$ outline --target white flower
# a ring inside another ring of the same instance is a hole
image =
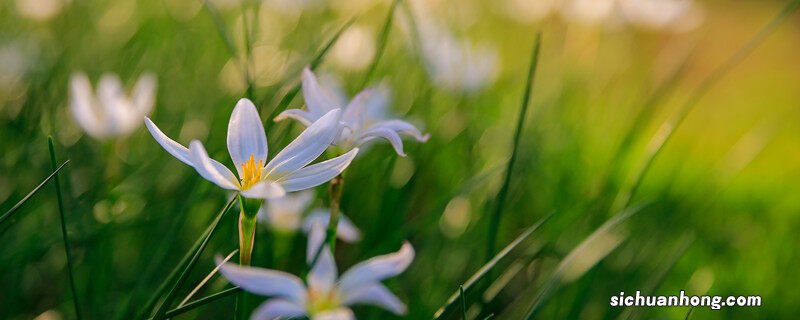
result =
[[[144,118],[147,128],[159,144],[168,152],[183,162],[195,168],[202,177],[225,189],[238,191],[247,198],[271,199],[281,197],[287,192],[303,190],[317,186],[330,180],[343,171],[357,154],[358,149],[354,149],[344,155],[315,164],[308,165],[323,153],[340,131],[341,110],[337,109],[331,110],[312,124],[272,159],[267,164],[267,140],[263,125],[253,103],[247,99],[240,99],[233,111],[228,125],[227,144],[230,155],[237,170],[238,177],[221,163],[210,158],[201,142],[194,140],[190,143],[190,148],[186,148],[165,135],[149,118]]]
[[[220,271],[230,282],[253,294],[272,297],[256,309],[250,318],[254,320],[288,319],[298,317],[307,317],[313,320],[324,320],[328,319],[347,320],[356,318],[348,306],[363,304],[378,306],[398,315],[406,314],[406,306],[380,282],[385,279],[403,272],[410,264],[414,257],[413,247],[406,241],[398,252],[372,258],[356,265],[339,277],[333,255],[327,246],[323,248],[316,263],[308,273],[306,286],[301,279],[291,274],[279,271],[253,267],[245,267],[230,263],[222,264]]]
[[[420,37],[422,54],[429,74],[435,83],[449,90],[469,92],[480,90],[493,82],[498,63],[498,54],[494,49],[484,44],[478,45],[456,38],[446,29],[431,21],[426,23],[420,23]]]
[[[310,189],[293,194],[286,194],[284,197],[265,202],[259,211],[257,216],[258,220],[268,225],[277,230],[287,232],[294,232],[302,228],[305,233],[309,233],[313,225],[317,223],[327,226],[331,211],[321,208],[314,209],[304,220],[303,216],[314,200],[314,192]],[[337,231],[337,237],[347,242],[355,242],[360,240],[361,234],[357,227],[346,217],[340,213]]]
[[[141,125],[142,117],[148,115],[154,106],[157,81],[154,75],[147,73],[141,75],[132,89],[130,97],[125,94],[120,78],[113,74],[104,74],[98,82],[96,96],[88,78],[82,71],[71,75],[70,86],[70,105],[73,116],[80,127],[91,136],[97,139],[106,139],[114,137],[123,137],[130,134]]]
[[[308,67],[303,70],[302,89],[308,110],[292,109],[284,111],[276,117],[274,121],[281,121],[288,118],[292,118],[307,126],[331,110],[344,106],[342,120],[345,128],[335,141],[336,145],[346,150],[358,147],[377,138],[383,138],[389,141],[399,156],[404,156],[403,143],[400,134],[408,135],[421,142],[426,142],[430,135],[424,135],[411,123],[397,119],[385,120],[388,97],[385,87],[370,88],[363,91],[346,104],[338,98],[334,88],[321,86],[316,77]]]

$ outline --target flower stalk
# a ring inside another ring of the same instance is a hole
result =
[[[263,200],[259,199],[245,198],[240,195],[239,198],[240,207],[239,228],[240,265],[250,265],[255,237],[256,223],[257,222],[256,217]]]
[[[340,204],[344,181],[343,176],[340,174],[331,180],[329,192],[331,197],[329,222],[326,233],[326,242],[333,252],[335,248],[337,229],[339,222],[340,208]]]

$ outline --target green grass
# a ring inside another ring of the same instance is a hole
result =
[[[227,194],[166,153],[142,127],[127,138],[98,141],[82,133],[69,112],[68,83],[71,72],[84,69],[94,82],[104,72],[117,72],[128,88],[142,71],[153,71],[160,79],[156,106],[150,117],[180,143],[203,140],[212,158],[228,159],[224,138],[231,109],[242,96],[254,99],[267,129],[271,157],[300,132],[300,126],[271,120],[282,110],[303,107],[299,73],[304,66],[338,77],[347,96],[383,81],[392,89],[391,113],[418,123],[432,138],[426,143],[405,141],[406,158],[399,157],[383,142],[363,151],[347,171],[345,188],[335,202],[364,234],[360,243],[332,242],[340,271],[368,258],[396,251],[406,239],[415,247],[416,259],[407,271],[385,283],[409,307],[407,319],[652,319],[783,319],[792,317],[800,295],[794,286],[800,254],[792,245],[799,240],[800,176],[798,74],[792,63],[800,51],[800,32],[792,27],[800,1],[704,2],[704,24],[691,32],[673,33],[622,27],[583,27],[556,17],[524,24],[507,17],[505,3],[447,2],[430,9],[455,35],[497,47],[500,61],[495,81],[481,91],[455,92],[436,85],[419,54],[421,30],[418,2],[387,0],[364,6],[334,2],[298,13],[277,11],[266,3],[168,0],[156,3],[108,0],[95,3],[70,2],[48,22],[20,17],[16,1],[0,4],[0,251],[0,318],[16,320],[57,313],[61,319],[229,319],[241,290],[214,276],[184,305],[177,304],[215,268],[213,257],[238,249],[236,205]],[[765,305],[759,308],[639,308],[609,308],[610,296],[638,290],[655,294],[761,295]],[[257,227],[253,264],[303,275],[305,266],[305,236],[276,233],[261,225]],[[337,45],[366,29],[374,52],[360,69],[346,68],[338,59]],[[373,306],[355,306],[358,319],[401,319]],[[315,206],[328,206],[331,201],[327,184],[316,188]],[[247,303],[251,310],[265,298],[250,296]],[[51,183],[55,191],[39,192]]]

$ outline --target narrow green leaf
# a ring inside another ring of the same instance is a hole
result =
[[[207,241],[216,229],[220,220],[229,210],[237,198],[233,197],[223,208],[217,215],[213,221],[195,242],[192,247],[170,273],[168,277],[161,283],[155,294],[151,297],[137,316],[136,319],[145,319],[149,313],[161,299],[171,284],[189,268],[195,256],[199,256],[205,246]]]
[[[564,283],[574,281],[613,251],[624,239],[624,237],[614,232],[617,227],[641,210],[645,206],[636,206],[612,217],[591,234],[570,252],[558,265],[555,270],[548,278],[524,318],[529,320],[534,318],[546,303],[551,295]]]
[[[0,225],[13,216],[18,209],[24,204],[36,193],[48,182],[57,175],[60,170],[70,162],[70,160],[66,160],[62,165],[57,168],[46,178],[10,209],[1,216],[0,217]]]
[[[464,290],[463,285],[459,285],[459,290],[461,303],[462,311],[462,318],[463,320],[467,320],[467,319],[466,298],[464,294]]]
[[[664,122],[656,133],[647,144],[646,153],[634,173],[632,181],[627,187],[621,189],[614,201],[611,211],[615,212],[620,211],[627,207],[640,186],[655,160],[680,126],[697,104],[718,82],[751,53],[783,22],[800,6],[800,0],[792,0],[752,38],[718,67],[706,78],[701,82],[675,114]]]
[[[178,289],[183,283],[190,272],[198,260],[208,243],[210,239],[218,228],[219,224],[222,219],[232,206],[236,199],[235,197],[223,208],[209,227],[210,229],[207,235],[202,240],[194,253],[188,261],[175,282],[169,290],[166,296],[160,305],[156,308],[154,319],[163,319],[168,307],[172,304]]]
[[[224,290],[199,299],[193,301],[185,304],[177,308],[167,311],[165,315],[166,318],[172,318],[179,315],[223,298],[237,293],[242,291],[239,286],[230,288]],[[152,320],[155,318],[151,318],[147,320]]]
[[[539,55],[541,43],[541,32],[538,32],[535,37],[530,64],[527,76],[527,81],[521,104],[514,136],[512,153],[507,165],[503,183],[496,199],[497,202],[489,224],[486,252],[486,259],[487,261],[494,255],[497,234],[500,224],[500,220],[509,189],[514,167],[517,157],[519,145],[526,116],[529,107]]]
[[[374,58],[369,67],[364,79],[359,87],[360,88],[364,88],[373,76],[381,59],[384,54],[387,45],[390,32],[396,9],[401,1],[399,0],[394,0],[388,12],[379,37],[378,40],[378,48]]]
[[[688,320],[693,312],[695,307],[693,306],[692,305],[686,314],[684,318],[684,320]]]
[[[54,183],[60,217],[62,237],[65,250],[70,287],[77,320],[83,319],[73,273],[74,268],[72,259],[71,246],[68,237],[64,209],[63,198],[60,185],[60,180],[58,174],[60,167],[57,166],[57,163],[54,144],[52,136],[48,136],[48,143],[51,165],[54,171],[53,183]]]
[[[550,213],[528,228],[489,261],[485,264],[461,286],[466,294],[495,267],[499,261],[506,256],[554,215]],[[447,301],[434,315],[434,319],[444,319],[451,315],[456,309],[458,306],[459,297],[461,296],[461,289],[450,296],[450,297]]]
[[[327,53],[333,46],[344,32],[355,22],[356,18],[354,17],[347,21],[325,44],[317,53],[309,64],[310,69],[315,70],[322,61]],[[266,119],[269,120],[273,119],[281,112],[286,109],[291,102],[297,95],[301,88],[301,83],[297,82],[282,98]],[[266,100],[262,100],[259,104],[260,105],[266,104]]]
[[[649,295],[655,292],[669,273],[688,249],[694,240],[694,236],[689,234],[684,234],[680,239],[675,247],[676,247],[668,258],[666,262],[661,264],[661,268],[654,273],[655,275],[650,283],[645,284],[643,290],[641,290],[643,295]],[[629,320],[635,318],[642,309],[641,308],[627,307],[619,316],[620,320],[624,319]]]

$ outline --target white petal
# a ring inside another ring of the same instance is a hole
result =
[[[91,84],[87,76],[83,72],[72,74],[70,81],[70,105],[73,116],[80,127],[90,135],[96,138],[103,138],[103,125],[101,124],[95,109],[95,99],[93,95]]]
[[[225,263],[221,265],[220,271],[227,280],[247,291],[259,295],[266,296],[270,296],[287,299],[299,305],[305,305],[306,297],[306,289],[302,281],[297,277],[291,274],[280,271],[254,267],[248,267],[242,266],[232,263]],[[220,257],[217,257],[217,263],[221,262]]]
[[[231,115],[228,126],[227,141],[228,150],[240,177],[243,175],[241,166],[247,162],[252,155],[257,164],[260,160],[265,165],[267,158],[267,140],[264,128],[255,106],[250,100],[243,98],[238,101]]]
[[[304,212],[311,204],[314,199],[314,190],[305,190],[305,191],[287,194],[283,197],[265,201],[257,216],[260,221],[269,225],[276,229],[289,232],[293,232],[301,227],[301,219]]]
[[[341,130],[339,122],[341,113],[339,108],[329,112],[303,131],[300,135],[273,158],[266,167],[267,174],[281,176],[295,171],[305,166],[317,158],[324,152]]]
[[[312,263],[315,256],[317,251],[318,251],[325,241],[326,233],[326,227],[327,223],[324,224],[320,223],[315,223],[310,226],[310,230],[308,231],[308,235],[306,255],[306,263]]]
[[[347,153],[338,157],[321,162],[301,169],[291,173],[282,178],[279,182],[284,188],[288,192],[298,191],[314,187],[322,184],[334,178],[346,169],[358,153],[359,148],[355,148]]]
[[[391,120],[381,121],[376,123],[371,127],[378,127],[387,128],[396,132],[404,134],[409,135],[415,139],[420,142],[426,142],[430,138],[430,134],[423,134],[412,124],[408,122],[401,120],[393,119],[395,120]]]
[[[122,84],[118,76],[114,74],[108,73],[101,76],[97,85],[97,97],[99,104],[103,111],[100,118],[105,124],[106,129],[110,135],[119,135],[127,133],[130,128],[129,122],[132,118],[137,117],[130,102],[125,98]]]
[[[309,289],[318,292],[330,292],[336,281],[338,276],[338,272],[333,255],[328,246],[324,246],[316,262],[310,271],[307,277],[308,285]]]
[[[361,238],[361,234],[359,230],[344,214],[340,213],[337,228],[337,237],[346,242],[358,242]],[[330,217],[330,210],[320,208],[313,211],[304,221],[303,228],[306,233],[311,233],[313,224],[320,224],[324,226],[328,225]]]
[[[367,122],[371,120],[366,112],[366,104],[370,98],[375,92],[371,89],[365,89],[359,93],[347,104],[342,117],[342,121],[348,124],[351,130],[356,131],[360,131]]]
[[[171,139],[162,132],[149,118],[145,117],[145,123],[148,130],[157,142],[169,153],[181,161],[190,166],[194,167],[189,149]],[[211,159],[213,165],[221,172],[230,171],[223,164],[215,160]]]
[[[313,316],[311,320],[354,320],[356,319],[352,311],[348,308],[340,308],[329,311],[326,311]]]
[[[308,112],[303,110],[297,109],[290,109],[282,112],[277,116],[275,117],[274,121],[278,122],[288,118],[294,119],[298,121],[302,124],[307,127],[311,125],[315,121],[320,117]]]
[[[382,280],[396,275],[404,271],[414,259],[414,248],[406,241],[398,252],[372,258],[356,265],[343,274],[339,283],[339,288],[341,292],[346,292],[355,290],[362,286],[376,283]]]
[[[246,198],[267,199],[275,199],[280,198],[285,196],[286,194],[285,190],[278,184],[273,182],[263,181],[254,185],[248,189],[241,192],[241,195]]]
[[[363,286],[349,292],[340,292],[343,296],[342,304],[350,306],[350,305],[363,304],[378,306],[391,312],[398,315],[404,315],[407,310],[406,305],[399,300],[390,290],[380,283],[374,283],[369,285]]]
[[[148,130],[157,142],[169,153],[181,161],[191,166],[194,166],[191,160],[191,156],[188,148],[187,148],[166,136],[148,117],[144,117],[145,123]]]
[[[272,299],[260,305],[251,316],[250,320],[265,320],[288,319],[305,316],[306,314],[304,308],[291,301],[280,299]]]
[[[137,110],[138,118],[149,114],[153,107],[155,102],[155,96],[157,84],[157,79],[154,74],[148,72],[141,75],[134,86],[131,94],[134,107]]]
[[[322,115],[336,108],[341,108],[341,105],[336,105],[336,99],[327,88],[322,87],[316,77],[310,69],[309,67],[305,67],[302,76],[302,89],[305,101],[309,112],[318,116]]]
[[[199,141],[195,140],[190,143],[190,150],[191,162],[193,163],[196,170],[202,177],[212,182],[225,189],[234,190],[239,190],[240,186],[236,178],[231,171],[223,166],[222,168],[214,165],[213,160],[208,155],[202,144]]]
[[[362,145],[374,139],[379,138],[383,138],[389,141],[392,146],[398,155],[402,156],[406,156],[403,149],[403,143],[401,138],[398,133],[390,129],[381,127],[373,127],[363,132],[358,138],[356,145]]]

